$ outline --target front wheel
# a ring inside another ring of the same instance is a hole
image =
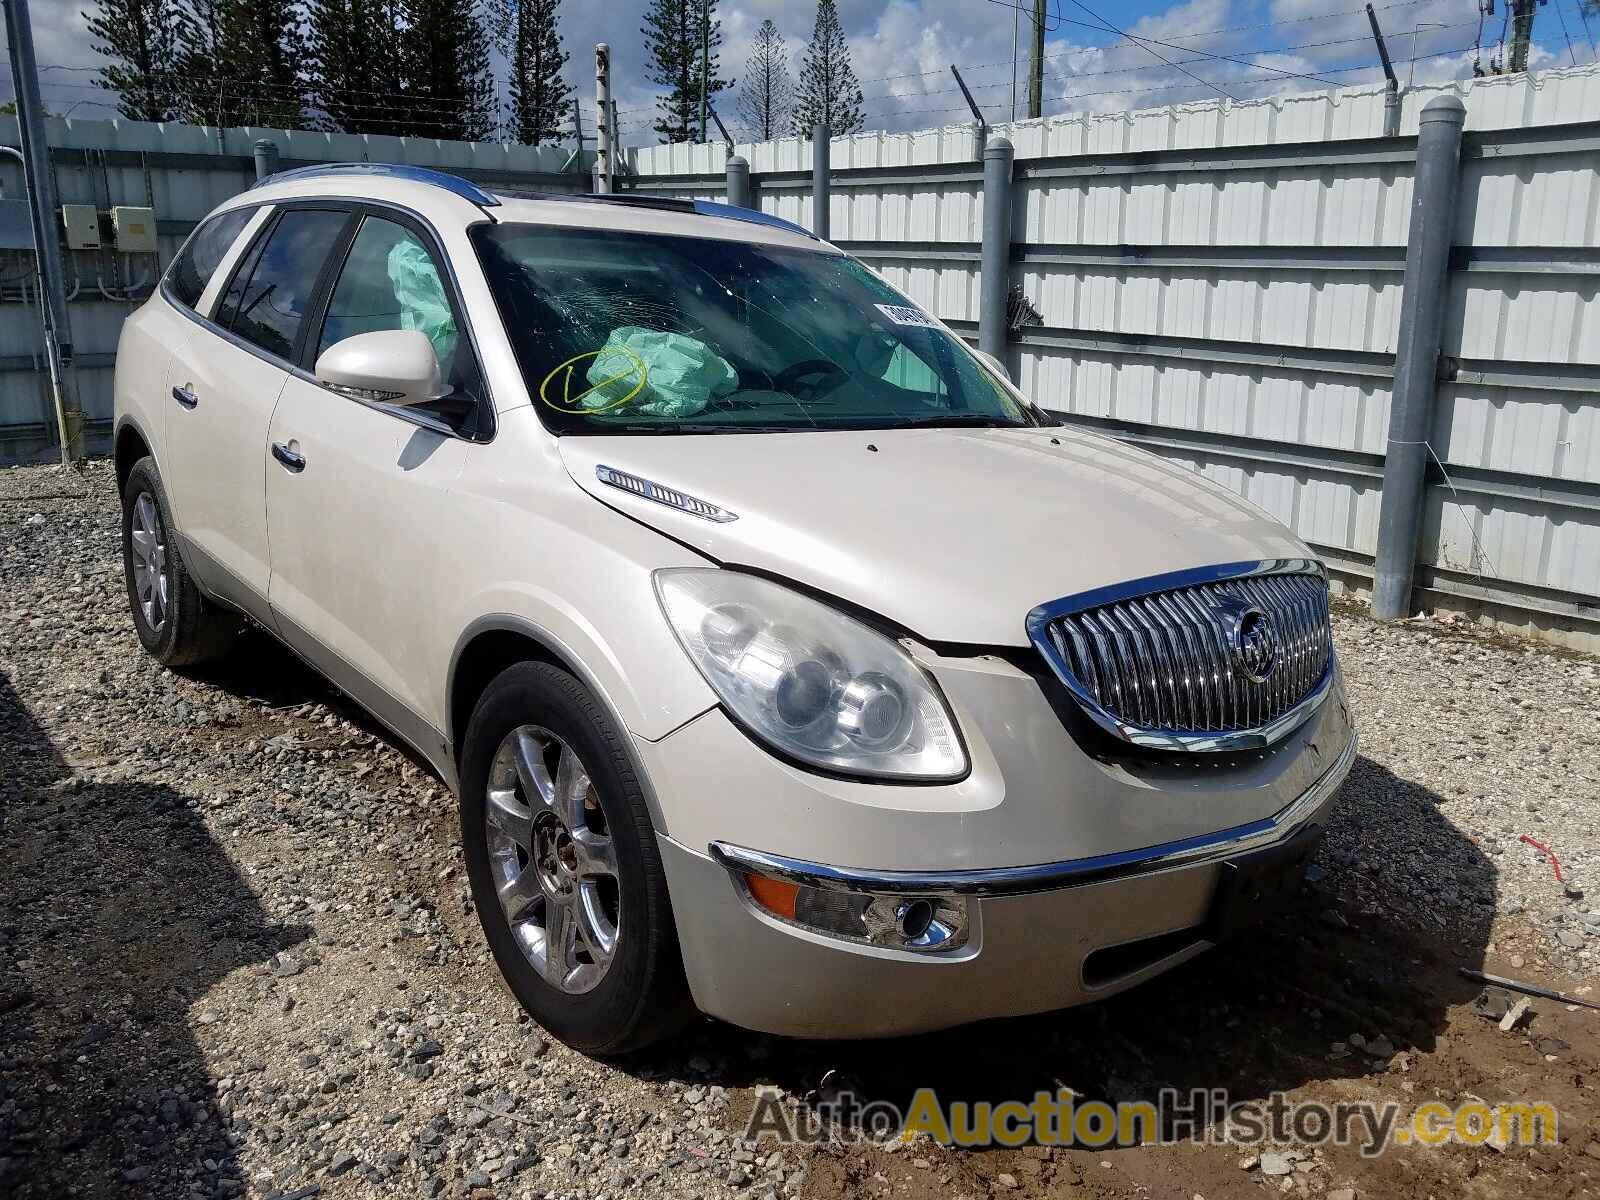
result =
[[[675,1033],[691,1013],[661,860],[638,779],[609,715],[578,680],[548,663],[521,663],[507,669],[489,685],[474,712],[463,748],[461,781],[463,845],[476,908],[498,965],[517,999],[541,1025],[563,1041],[587,1053],[622,1055]]]

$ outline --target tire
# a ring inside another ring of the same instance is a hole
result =
[[[568,673],[547,663],[523,662],[507,668],[484,690],[468,726],[462,753],[461,808],[463,843],[475,907],[498,966],[515,997],[541,1026],[574,1049],[596,1056],[623,1055],[668,1038],[693,1018],[662,862],[638,777],[623,747],[622,733],[587,688]],[[568,912],[556,922],[573,931],[562,961],[551,963],[551,912]],[[540,796],[573,793],[577,801],[528,802],[536,788]],[[573,752],[586,777],[564,775],[562,765]],[[609,920],[612,946],[607,958],[599,953]],[[578,780],[563,793],[563,779]]]
[[[134,627],[144,649],[169,669],[193,666],[222,657],[232,648],[241,624],[238,617],[206,601],[188,571],[172,533],[174,528],[166,495],[153,458],[147,456],[133,465],[122,491],[122,543],[125,578]],[[152,564],[149,532],[155,533],[154,572],[160,582],[153,593],[150,587],[152,576],[142,569]]]

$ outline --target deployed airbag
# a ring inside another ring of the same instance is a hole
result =
[[[417,242],[407,239],[396,243],[389,252],[386,262],[386,270],[400,307],[401,329],[420,331],[428,337],[441,364],[448,366],[457,342],[457,329],[442,281],[429,253]]]
[[[592,389],[579,401],[582,408],[593,410],[618,409],[668,417],[691,416],[703,411],[712,399],[732,393],[738,386],[737,373],[731,364],[700,340],[680,334],[631,326],[615,327],[585,374]]]

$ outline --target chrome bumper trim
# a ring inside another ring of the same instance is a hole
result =
[[[932,871],[870,871],[816,864],[719,842],[709,845],[710,857],[733,873],[752,872],[813,887],[852,891],[990,896],[1025,894],[1078,886],[1217,860],[1289,840],[1318,813],[1347,777],[1357,754],[1358,739],[1354,731],[1336,762],[1308,789],[1274,816],[1216,832],[1134,850],[1039,865],[948,872]]]

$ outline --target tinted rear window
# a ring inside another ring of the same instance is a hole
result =
[[[202,224],[173,262],[168,279],[173,295],[189,309],[196,306],[210,279],[225,255],[256,210],[252,207],[230,211],[214,217]]]
[[[319,277],[351,215],[347,212],[321,210],[288,210],[281,216],[253,263],[245,261],[229,292],[230,305],[237,295],[237,311],[230,322],[235,333],[279,358],[292,359],[297,339]],[[248,279],[239,285],[248,270]],[[226,322],[228,314],[218,314]]]

